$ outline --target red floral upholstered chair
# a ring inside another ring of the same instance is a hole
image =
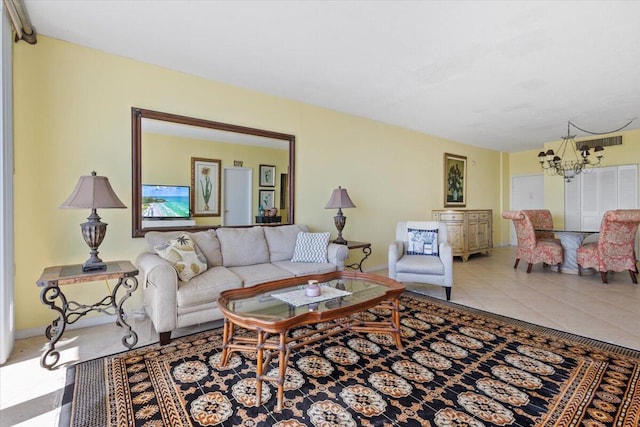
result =
[[[551,212],[548,210],[539,209],[541,210],[522,210],[523,214],[529,217],[530,220],[533,225],[534,229],[553,229],[553,220]],[[559,239],[556,239],[553,232],[549,231],[535,231],[536,239],[541,240],[539,239],[554,241],[560,243]]]
[[[518,245],[516,252],[515,269],[518,265],[521,258],[528,263],[527,273],[530,273],[533,265],[541,262],[552,265],[557,265],[558,269],[558,273],[560,273],[560,266],[563,260],[563,250],[561,245],[554,241],[542,240],[536,239],[533,225],[530,218],[521,211],[506,211],[501,214],[503,218],[512,220],[514,225],[517,237]]]
[[[600,227],[599,241],[586,244],[577,249],[577,259],[579,275],[582,268],[594,268],[600,271],[603,283],[607,283],[607,271],[613,271],[617,272],[628,270],[633,283],[637,284],[638,269],[636,264],[635,241],[640,221],[640,210],[635,209],[631,210],[617,210],[607,211],[603,217]]]

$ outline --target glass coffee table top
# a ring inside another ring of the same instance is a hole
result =
[[[225,308],[231,312],[244,317],[250,317],[266,321],[277,321],[289,319],[311,311],[323,312],[364,302],[384,296],[389,290],[389,286],[360,278],[351,278],[345,277],[318,282],[322,291],[328,287],[348,292],[351,294],[343,296],[297,306],[285,302],[273,296],[275,294],[286,293],[297,290],[303,291],[307,284],[306,280],[299,284],[282,287],[278,289],[268,290],[249,296],[230,296],[225,303]]]

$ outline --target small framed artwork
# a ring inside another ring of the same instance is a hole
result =
[[[267,190],[259,189],[259,206],[265,209],[271,208],[275,207],[275,190]]]
[[[264,187],[275,187],[275,174],[276,170],[275,166],[271,165],[259,165],[259,186]]]
[[[215,159],[195,158],[191,157],[191,185],[192,189],[191,206],[192,216],[196,217],[213,216],[221,216],[220,190],[221,186],[221,160]]]
[[[444,155],[444,207],[465,207],[467,194],[466,190],[467,172],[466,168],[467,162],[467,157],[446,153]]]

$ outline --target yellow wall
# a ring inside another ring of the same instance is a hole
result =
[[[144,239],[131,239],[131,129],[130,110],[132,106],[280,132],[296,135],[296,222],[308,224],[312,230],[329,230],[335,235],[333,220],[336,211],[324,209],[332,190],[340,185],[347,188],[357,208],[344,210],[348,219],[344,232],[345,238],[373,242],[373,253],[364,268],[387,266],[387,247],[394,237],[395,222],[402,219],[429,219],[432,209],[443,208],[443,152],[454,153],[468,157],[467,209],[494,209],[494,223],[499,222],[504,188],[501,183],[506,161],[501,153],[453,142],[388,125],[203,79],[41,36],[37,45],[16,44],[14,54],[15,162],[15,294],[16,330],[43,327],[55,316],[40,303],[36,281],[45,266],[85,262],[89,251],[81,237],[79,226],[88,215],[89,211],[57,209],[74,187],[80,175],[95,171],[108,177],[115,191],[129,208],[98,211],[109,228],[99,253],[105,260],[128,259],[133,261],[145,247]],[[69,298],[89,303],[101,297],[106,289],[106,284],[89,283],[66,286]],[[138,291],[129,306],[136,309],[142,303]],[[493,239],[499,243],[502,239],[498,230]]]

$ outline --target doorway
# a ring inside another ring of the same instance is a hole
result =
[[[252,218],[253,171],[249,168],[225,168],[223,182],[224,182],[223,193],[224,206],[223,211],[223,225],[226,226],[251,224],[254,222]]]
[[[538,209],[544,209],[544,178],[543,174],[538,174],[534,175],[513,176],[511,188],[511,210]],[[517,238],[513,224],[511,222],[510,229],[510,245],[517,246]]]

